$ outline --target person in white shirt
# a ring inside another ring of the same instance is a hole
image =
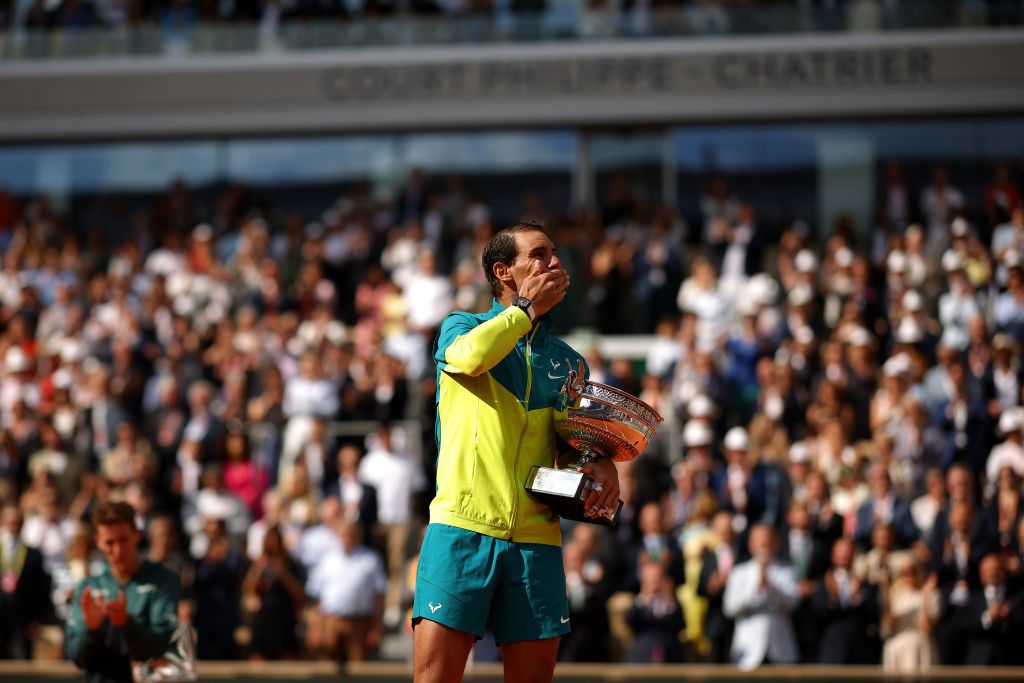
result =
[[[315,417],[330,420],[335,417],[339,406],[339,389],[336,383],[324,375],[317,353],[307,352],[301,356],[298,375],[289,378],[285,383],[282,409],[288,420],[284,433],[279,471],[279,475],[284,473],[292,467],[303,446],[313,435]]]
[[[432,250],[423,249],[417,259],[417,270],[411,274],[402,288],[402,293],[408,312],[408,325],[414,330],[436,330],[453,307],[453,293],[451,279],[436,272],[436,257]]]
[[[343,520],[337,523],[336,529],[339,542],[337,546],[322,557],[313,568],[306,586],[306,593],[317,602],[317,617],[311,625],[319,628],[320,641],[335,658],[351,662],[365,660],[369,652],[379,644],[386,579],[382,562],[376,551],[362,545],[358,523]]]
[[[392,446],[392,437],[389,425],[382,425],[368,441],[372,446],[359,465],[358,477],[361,482],[375,488],[377,494],[378,520],[374,533],[377,547],[385,549],[389,579],[388,586],[386,621],[390,624],[396,623],[400,617],[400,601],[412,522],[412,495],[424,489],[426,484],[424,475],[419,464],[406,454],[395,451]]]
[[[1024,408],[1018,407],[1003,412],[999,420],[998,429],[1004,436],[1005,440],[992,449],[986,462],[986,476],[990,492],[994,492],[999,473],[1002,468],[1008,466],[1012,468],[1019,476],[1024,477]]]
[[[799,601],[799,591],[792,568],[775,561],[776,537],[774,529],[766,525],[756,525],[751,530],[749,540],[751,559],[734,567],[728,579],[723,600],[723,613],[736,621],[731,656],[741,670],[752,670],[766,662],[788,664],[796,663],[799,659],[797,641],[790,616]]]

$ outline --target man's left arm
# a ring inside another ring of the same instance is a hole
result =
[[[130,658],[135,661],[143,661],[163,655],[167,650],[171,639],[178,625],[177,613],[180,594],[180,585],[176,576],[170,575],[156,585],[152,602],[148,611],[148,623],[143,623],[129,616],[122,630],[129,652]]]

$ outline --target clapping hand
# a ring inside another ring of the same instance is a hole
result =
[[[83,591],[80,598],[80,606],[83,618],[87,628],[91,631],[98,630],[106,617],[105,607],[102,594],[98,593],[94,594],[91,588],[87,587]]]
[[[123,590],[118,592],[117,598],[106,602],[105,607],[106,615],[111,624],[116,628],[120,628],[124,626],[127,620],[126,598]]]
[[[105,601],[101,592],[94,592],[90,587],[86,587],[81,594],[80,607],[85,624],[90,631],[98,630],[102,625],[104,620],[109,620],[112,626],[119,628],[123,627],[127,621],[126,597],[123,591],[119,591],[117,598]]]

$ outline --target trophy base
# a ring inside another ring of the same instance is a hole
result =
[[[618,523],[623,504],[620,499],[614,510],[598,517],[588,517],[584,512],[584,501],[591,488],[593,481],[588,475],[580,471],[571,469],[559,470],[554,468],[534,466],[528,478],[525,489],[534,499],[548,506],[560,517],[574,521],[594,524],[615,528]]]

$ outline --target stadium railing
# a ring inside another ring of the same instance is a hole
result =
[[[162,56],[170,58],[192,55],[281,52],[378,46],[407,46],[550,41],[579,41],[621,38],[663,38],[835,32],[863,32],[977,28],[994,25],[1019,25],[1024,19],[1021,3],[1005,0],[987,3],[937,3],[930,0],[906,0],[893,6],[874,2],[851,3],[843,8],[784,6],[721,7],[713,3],[647,12],[630,12],[585,10],[582,3],[552,3],[544,13],[497,12],[485,15],[429,16],[407,16],[342,20],[332,19],[254,23],[205,23],[186,21],[179,23],[145,24],[137,28],[118,27],[36,30],[14,27],[0,33],[0,60],[34,60],[126,56]]]

